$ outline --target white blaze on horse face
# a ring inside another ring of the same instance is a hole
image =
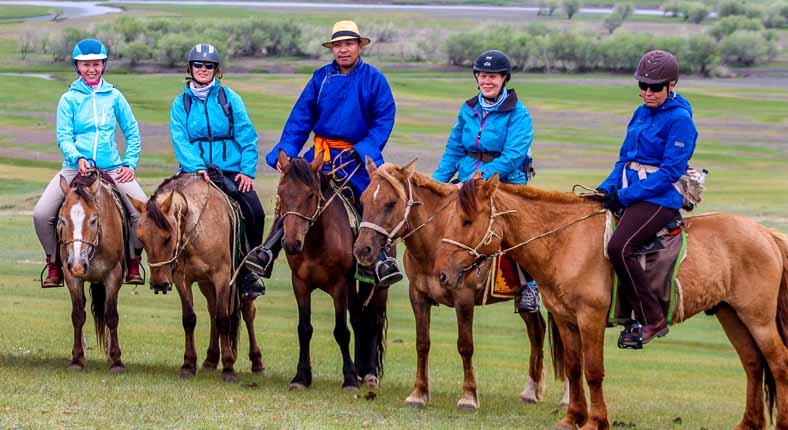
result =
[[[75,257],[79,255],[83,238],[83,226],[85,218],[85,211],[81,203],[76,203],[71,207],[70,216],[72,222],[73,234],[73,241],[72,243]]]
[[[375,201],[380,190],[380,184],[378,184],[373,194],[373,201]]]

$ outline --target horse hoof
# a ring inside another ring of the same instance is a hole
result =
[[[475,410],[479,408],[478,404],[475,400],[466,398],[463,398],[459,399],[456,405],[457,408],[463,410]]]
[[[217,363],[204,362],[202,365],[202,369],[205,371],[210,371],[208,372],[216,371],[217,369]]]
[[[179,378],[184,380],[193,378],[195,376],[195,372],[189,369],[182,369],[179,373]]]
[[[252,374],[257,376],[266,377],[268,376],[268,373],[266,369],[264,368],[260,369],[256,369],[258,370],[252,369]]]
[[[420,409],[424,409],[426,402],[424,399],[412,397],[413,396],[409,396],[405,401],[405,406],[411,408]]]
[[[84,365],[83,365],[76,363],[71,363],[68,367],[69,370],[76,371],[80,371],[84,370]]]
[[[377,376],[369,374],[365,376],[363,380],[363,384],[369,389],[371,390],[375,390],[379,389],[379,380]]]
[[[233,372],[223,372],[222,375],[222,381],[228,383],[237,383],[239,380],[238,376]]]
[[[288,390],[293,391],[301,391],[306,389],[307,388],[304,384],[296,382],[291,382],[288,386]]]
[[[342,390],[349,392],[357,392],[359,389],[359,387],[354,385],[347,384],[342,386]]]
[[[566,424],[563,419],[555,425],[554,430],[576,430],[578,426]]]
[[[114,374],[121,374],[125,372],[125,367],[122,365],[115,365],[110,368],[110,372]]]

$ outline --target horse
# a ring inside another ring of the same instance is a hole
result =
[[[149,259],[151,286],[158,290],[167,291],[174,284],[179,294],[182,307],[182,322],[185,334],[185,348],[184,361],[179,374],[181,378],[188,379],[196,374],[197,362],[194,335],[197,319],[193,306],[192,285],[196,281],[207,301],[210,318],[210,342],[202,368],[209,371],[217,369],[220,353],[223,366],[222,381],[235,383],[238,379],[233,367],[236,359],[241,314],[245,322],[249,339],[249,353],[252,374],[264,374],[265,368],[254,330],[256,308],[253,300],[240,300],[237,290],[231,283],[233,253],[230,245],[234,230],[231,218],[232,208],[227,196],[214,185],[195,173],[181,173],[162,182],[147,203],[131,199],[140,216],[137,232]]]
[[[565,417],[557,424],[558,428],[608,429],[609,425],[603,390],[604,368],[603,357],[604,337],[613,281],[613,268],[603,253],[606,218],[599,202],[573,194],[539,190],[535,187],[500,184],[497,175],[486,181],[476,180],[465,184],[451,207],[458,214],[447,221],[445,238],[439,248],[434,271],[443,287],[450,288],[477,264],[499,250],[510,255],[529,270],[542,287],[543,301],[555,317],[565,349],[566,371],[570,384],[570,403]],[[681,289],[678,306],[671,323],[679,323],[702,311],[714,312],[739,356],[747,377],[747,398],[744,415],[736,429],[765,429],[763,386],[765,380],[769,411],[777,403],[777,429],[788,429],[788,352],[785,347],[788,333],[788,238],[738,214],[716,213],[686,218],[687,256],[678,273]],[[590,415],[580,373],[585,374],[590,393]]]
[[[428,359],[430,347],[430,315],[432,306],[439,304],[455,308],[458,328],[457,348],[462,358],[464,370],[463,396],[457,402],[457,408],[478,409],[479,403],[476,380],[472,365],[474,307],[486,303],[491,304],[511,299],[485,296],[486,282],[466,281],[459,289],[447,289],[440,286],[432,273],[432,267],[444,224],[446,209],[457,195],[456,186],[435,181],[414,171],[414,161],[402,167],[387,163],[377,169],[371,160],[367,160],[366,167],[372,182],[361,198],[365,208],[361,231],[354,247],[354,254],[361,264],[374,264],[383,250],[393,247],[395,241],[404,240],[407,250],[403,257],[409,282],[409,295],[416,322],[417,346],[417,370],[414,388],[405,401],[406,406],[423,408],[429,399]],[[542,313],[519,313],[525,324],[531,347],[528,383],[519,398],[526,403],[535,403],[542,400],[544,389],[544,356],[543,347],[546,329]],[[560,346],[553,349],[557,377],[562,378],[563,366],[561,362]],[[488,273],[490,267],[486,267],[481,273]],[[565,390],[563,405],[569,390]]]
[[[313,331],[311,320],[311,293],[318,288],[331,296],[334,304],[335,326],[333,333],[342,355],[343,389],[350,390],[359,388],[359,376],[369,391],[368,396],[373,396],[379,385],[379,378],[382,374],[385,343],[387,290],[376,291],[371,284],[361,283],[356,291],[355,266],[352,251],[354,237],[343,203],[339,199],[341,190],[332,188],[329,176],[322,171],[323,163],[322,153],[316,154],[311,164],[302,158],[290,158],[281,150],[278,156],[278,167],[281,173],[277,191],[277,215],[281,220],[284,230],[283,245],[291,271],[291,279],[299,313],[298,334],[300,352],[296,373],[289,384],[288,389],[304,389],[311,385],[310,343]],[[354,360],[351,360],[349,347],[350,333],[347,324],[348,310],[355,337]],[[256,261],[253,253],[251,261]]]
[[[125,372],[117,331],[119,320],[117,305],[118,294],[122,284],[126,257],[126,247],[124,243],[124,223],[123,210],[112,194],[111,185],[100,178],[98,171],[93,170],[87,175],[77,175],[70,184],[60,175],[60,186],[65,198],[60,210],[57,225],[60,255],[65,263],[63,272],[72,302],[72,323],[74,330],[74,341],[70,369],[82,370],[85,365],[83,327],[86,320],[84,282],[89,281],[92,300],[91,307],[98,342],[111,362],[110,372],[115,373]]]

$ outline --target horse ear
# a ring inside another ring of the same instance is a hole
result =
[[[481,173],[477,171],[475,171],[472,176],[471,180],[482,180],[483,178]]]
[[[498,175],[497,171],[491,178],[483,182],[481,189],[483,196],[487,197],[493,194],[497,189],[500,183],[499,173]]]
[[[402,171],[404,174],[406,178],[410,178],[412,175],[414,171],[414,166],[418,158],[415,158],[402,167]]]
[[[59,175],[60,177],[60,186],[61,190],[65,196],[66,195],[70,193],[70,189],[69,185],[66,179],[63,175]]]
[[[165,213],[169,212],[173,199],[174,192],[171,192],[167,194],[167,195],[164,199],[164,200],[159,203],[159,207],[161,211]]]
[[[137,211],[137,212],[141,214],[145,213],[147,209],[146,204],[146,202],[141,202],[143,201],[138,200],[127,194],[126,195],[127,199],[131,202],[133,206]]]
[[[367,156],[365,156],[365,167],[369,175],[372,176],[372,174],[376,172],[377,168],[377,167],[375,163],[371,157]]]
[[[314,158],[310,164],[311,167],[313,171],[318,172],[321,168],[323,164],[324,160],[324,153],[322,150],[314,154]]]
[[[280,172],[284,170],[288,167],[290,162],[290,158],[287,155],[284,150],[280,149],[279,152],[277,159],[277,163],[276,164],[277,168]]]

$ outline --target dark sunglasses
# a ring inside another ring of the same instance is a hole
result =
[[[212,62],[192,61],[190,65],[195,68],[206,68],[204,69],[210,70],[214,69],[217,65],[217,64]]]
[[[657,83],[651,84],[643,82],[638,82],[638,85],[641,90],[645,91],[649,89],[654,93],[659,93],[663,91],[663,90],[668,84],[667,82]]]

